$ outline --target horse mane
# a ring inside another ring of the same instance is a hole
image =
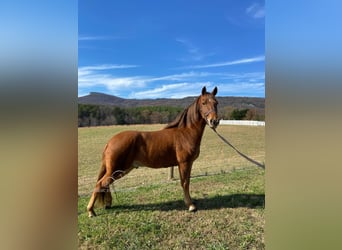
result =
[[[175,128],[184,128],[188,126],[191,126],[197,120],[199,115],[198,112],[198,105],[197,105],[199,97],[181,113],[175,118],[175,120],[168,124],[164,129]]]

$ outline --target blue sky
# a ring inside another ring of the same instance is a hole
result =
[[[198,95],[204,85],[210,90],[215,86],[219,88],[218,96],[242,96],[265,97],[265,91],[265,27],[265,14],[264,1],[240,1],[218,0],[214,1],[196,0],[182,0],[154,1],[144,0],[89,1],[79,0],[78,37],[79,48],[78,55],[78,95],[82,96],[92,92],[100,92],[126,98],[179,98]]]

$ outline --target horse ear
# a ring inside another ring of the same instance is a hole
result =
[[[202,95],[205,95],[207,92],[205,85],[202,89]]]
[[[212,92],[212,95],[215,96],[216,95],[218,90],[217,91],[217,87],[215,87]]]

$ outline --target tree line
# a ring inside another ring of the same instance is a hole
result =
[[[146,124],[167,124],[174,120],[178,114],[185,109],[181,107],[163,106],[132,107],[130,108],[123,108],[115,106],[96,105],[86,104],[78,104],[78,126],[81,127],[97,126],[112,125]],[[263,120],[264,116],[257,109],[238,109],[228,106],[219,111],[219,116],[221,119],[242,120]]]

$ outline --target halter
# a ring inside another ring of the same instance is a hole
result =
[[[204,114],[205,118],[206,119],[209,114],[213,112],[214,112],[216,111],[212,109],[208,111]]]

